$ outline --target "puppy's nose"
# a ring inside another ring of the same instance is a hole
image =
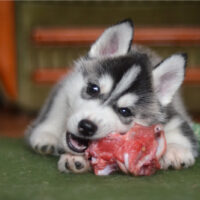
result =
[[[86,136],[93,136],[97,130],[97,126],[91,121],[86,119],[82,120],[81,120],[78,125],[78,130],[81,135]]]

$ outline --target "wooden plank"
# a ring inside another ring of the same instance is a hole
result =
[[[61,69],[48,69],[42,68],[44,69],[38,69],[33,72],[32,77],[33,82],[37,84],[52,84],[56,82],[60,79],[65,75],[70,72],[70,70],[69,68]],[[193,67],[193,68],[191,67],[187,69],[185,78],[184,83],[186,85],[199,85],[200,83],[200,65],[199,68]]]
[[[153,27],[137,27],[135,30],[134,39],[134,43],[157,45],[169,44],[176,45],[187,45],[185,44],[191,45],[200,44],[200,27],[172,27],[163,28]],[[32,37],[34,42],[38,44],[46,44],[67,45],[87,45],[93,43],[100,35],[103,32],[104,28],[38,28],[33,31]]]
[[[200,85],[200,66],[196,66],[198,67],[191,67],[186,70],[185,81],[184,79],[184,84],[189,85],[194,85],[192,84],[196,85]]]
[[[42,69],[38,69],[33,72],[32,77],[33,82],[37,84],[53,84],[55,83],[70,71],[71,70],[63,69],[50,69],[40,68]]]
[[[7,96],[14,100],[17,98],[17,89],[16,68],[16,44],[15,39],[14,18],[14,2],[12,1],[0,1],[0,80],[2,81],[3,85],[3,89],[4,89]]]

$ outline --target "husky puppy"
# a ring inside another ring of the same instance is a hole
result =
[[[91,47],[87,56],[79,58],[74,64],[74,70],[56,85],[43,107],[38,117],[29,127],[26,132],[26,138],[31,147],[38,153],[45,154],[62,155],[58,164],[59,170],[67,172],[71,171],[77,173],[87,171],[90,166],[83,156],[84,152],[87,148],[89,140],[101,138],[112,132],[127,132],[136,122],[145,125],[149,125],[158,123],[162,123],[164,127],[167,144],[167,151],[160,161],[162,169],[188,167],[194,164],[198,151],[198,143],[191,127],[190,119],[187,115],[178,93],[178,91],[184,79],[187,57],[184,53],[174,54],[163,60],[154,53],[147,49],[134,45],[132,48],[133,30],[133,24],[131,20],[125,20],[106,29],[103,33]]]

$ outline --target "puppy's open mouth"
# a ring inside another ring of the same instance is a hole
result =
[[[66,135],[66,141],[69,148],[73,151],[78,153],[82,153],[88,148],[89,140],[87,139],[83,139],[78,137],[71,133],[67,132]]]

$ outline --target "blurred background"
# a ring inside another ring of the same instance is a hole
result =
[[[54,83],[66,73],[72,65],[73,60],[86,53],[91,43],[100,35],[104,28],[125,18],[132,18],[135,25],[135,38],[134,43],[138,43],[149,46],[162,56],[166,57],[173,53],[180,52],[187,52],[189,57],[188,66],[185,81],[182,90],[183,97],[186,105],[194,120],[200,121],[200,31],[200,2],[182,1],[116,1],[88,1],[80,2],[72,1],[68,2],[58,1],[0,1],[0,110],[0,135],[21,136],[26,126],[35,116],[47,96],[49,91]]]

